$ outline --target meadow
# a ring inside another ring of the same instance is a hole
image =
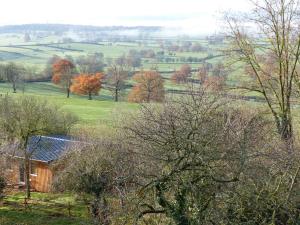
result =
[[[0,207],[0,225],[11,225],[15,224],[24,225],[68,225],[66,224],[75,225],[90,224],[88,217],[88,212],[87,208],[83,202],[77,199],[74,195],[66,193],[64,194],[54,194],[36,193],[32,193],[32,198],[30,203],[27,207],[24,203],[24,192],[15,192],[6,197],[4,201]]]
[[[69,43],[62,43],[61,37],[53,35],[42,37],[32,37],[29,42],[24,42],[24,34],[0,34],[0,61],[4,63],[7,62],[15,62],[25,66],[34,67],[39,73],[43,71],[49,58],[54,55],[62,57],[70,56],[74,58],[83,55],[98,53],[102,53],[105,59],[114,59],[127,54],[131,50],[152,50],[156,53],[163,50],[159,45],[157,40],[151,39],[142,41],[138,40],[132,42],[120,41],[104,41],[95,43],[74,41]],[[86,96],[71,95],[71,99],[67,99],[64,92],[58,87],[49,82],[36,82],[34,83],[25,83],[20,86],[17,95],[28,95],[37,96],[44,98],[66,110],[73,112],[79,118],[81,126],[96,126],[103,124],[109,125],[114,118],[114,113],[119,112],[129,112],[138,108],[138,104],[128,103],[126,94],[122,97],[121,102],[115,103],[109,91],[102,88],[99,96],[94,96],[93,101],[88,101]],[[155,59],[142,59],[142,68],[147,70],[155,66],[161,73],[165,79],[165,86],[166,90],[184,90],[186,86],[173,84],[169,79],[173,71],[178,70],[184,63],[179,61],[183,57],[191,57],[206,58],[208,55],[208,51],[198,52],[199,53],[189,52],[177,52],[170,56],[170,52],[165,51],[166,57],[177,59],[176,62],[159,62]],[[217,55],[219,46],[210,45],[206,40],[201,39],[191,41],[196,42],[211,49]],[[6,83],[0,83],[0,93],[5,94],[12,94],[10,84]],[[196,70],[202,63],[190,63],[191,67]],[[129,79],[128,83],[132,83]]]
[[[57,55],[62,57],[67,56],[77,57],[81,55],[96,53],[102,53],[105,58],[115,59],[127,53],[131,50],[152,50],[156,53],[163,50],[157,43],[158,41],[154,39],[152,40],[143,40],[143,43],[138,40],[131,42],[117,42],[113,41],[93,42],[75,42],[66,43],[60,42],[61,38],[57,36],[49,36],[41,38],[34,38],[29,42],[24,42],[22,34],[0,34],[0,60],[5,61],[11,61],[21,63],[25,65],[34,66],[42,70],[44,67],[48,59],[53,55]],[[224,46],[220,45],[211,45],[204,39],[198,39],[193,41],[193,43],[198,43],[206,47],[209,50],[198,52],[178,52],[173,55],[165,55],[168,57],[178,59],[176,63],[167,62],[167,63],[158,62],[153,59],[143,59],[142,68],[148,69],[156,65],[160,71],[173,71],[181,66],[184,62],[180,62],[180,58],[185,57],[196,57],[202,59],[208,58],[208,53],[218,55],[220,49]],[[193,68],[198,68],[201,63],[190,63]],[[211,59],[207,62],[213,61],[219,59]],[[171,52],[165,52],[165,54],[169,54]]]
[[[84,126],[96,126],[100,124],[104,124],[109,125],[114,119],[113,115],[117,112],[123,111],[124,112],[129,112],[138,108],[138,104],[130,103],[123,101],[117,103],[113,101],[109,91],[105,90],[101,91],[99,96],[93,96],[94,100],[89,101],[86,96],[71,95],[69,99],[67,98],[65,93],[57,86],[49,82],[37,82],[26,84],[24,91],[20,90],[16,95],[12,93],[10,85],[6,83],[0,83],[0,93],[7,94],[15,96],[26,95],[39,97],[45,99],[50,102],[58,106],[67,111],[71,112],[76,115],[79,119],[79,125]]]

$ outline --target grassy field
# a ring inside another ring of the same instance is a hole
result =
[[[176,40],[167,40],[180,45],[184,41],[191,41],[194,43],[200,43],[206,50],[199,52],[170,52],[166,49],[162,49],[159,45],[159,40],[154,39],[144,40],[137,40],[134,42],[106,41],[94,43],[84,42],[79,42],[61,43],[61,37],[57,36],[48,36],[41,38],[33,37],[30,42],[24,42],[24,35],[20,34],[0,34],[0,61],[4,62],[11,61],[19,63],[29,66],[33,66],[42,72],[47,61],[52,55],[58,55],[62,57],[69,56],[75,57],[92,53],[103,53],[105,61],[107,58],[113,59],[128,53],[131,49],[138,50],[146,50],[150,49],[157,53],[164,51],[165,59],[170,58],[175,59],[175,62],[162,62],[156,59],[146,58],[142,59],[142,63],[141,68],[146,70],[156,67],[165,78],[170,78],[173,71],[178,70],[185,62],[180,61],[182,57],[195,57],[199,59],[206,59],[210,53],[216,56],[205,61],[214,64],[224,60],[224,58],[219,56],[224,45],[220,44],[211,44],[205,39],[184,40],[180,39]],[[47,95],[50,90],[50,95],[60,94],[58,89],[51,86],[39,84],[29,88],[29,93],[34,94],[44,93]],[[230,85],[244,79],[240,70],[236,70],[229,74],[228,81]],[[177,89],[181,90],[185,88],[181,85],[175,85],[166,79],[165,85],[167,89]],[[97,98],[98,102],[112,99],[102,90],[100,98]],[[199,68],[203,62],[197,63],[189,63],[193,69]],[[93,106],[90,108],[91,114],[98,114],[98,110],[93,110]],[[61,100],[54,99],[59,102]],[[196,77],[196,72],[193,76]],[[126,107],[126,104],[121,107]]]
[[[150,49],[155,52],[164,51],[167,57],[170,57],[168,51],[160,48],[156,40],[150,40],[142,43],[137,40],[136,42],[108,42],[88,43],[84,42],[80,43],[76,42],[66,43],[60,43],[62,37],[54,36],[48,36],[41,38],[34,38],[29,42],[24,42],[23,37],[25,35],[17,34],[0,34],[0,60],[5,61],[12,61],[24,64],[30,66],[34,66],[42,70],[44,67],[48,59],[53,55],[58,55],[62,57],[69,56],[75,57],[92,53],[103,53],[105,58],[116,58],[128,53],[131,49],[138,50],[145,50]],[[153,59],[144,59],[142,67],[146,69],[156,66],[158,67],[160,71],[172,71],[179,68],[184,62],[176,63],[159,63]],[[178,59],[185,57],[207,58],[209,52],[205,51],[203,52],[176,52],[173,58]],[[193,42],[197,42],[208,48],[210,53],[218,54],[219,50],[219,46],[210,45],[206,40],[193,40]],[[202,63],[195,63],[191,65],[193,68],[197,68]]]
[[[10,193],[10,195],[3,200],[5,201],[1,204],[0,202],[0,224],[3,225],[72,225],[77,225],[90,224],[88,217],[88,211],[86,206],[83,202],[78,199],[73,195],[69,194],[54,194],[32,193],[32,198],[28,205],[24,204],[24,193],[18,192],[20,193]]]
[[[168,40],[178,44],[184,41],[191,41],[194,43],[199,43],[207,49],[201,52],[169,52],[165,49],[161,48],[158,40],[154,39],[144,40],[137,40],[133,42],[108,41],[95,43],[79,42],[61,43],[62,37],[52,35],[39,38],[33,36],[31,42],[24,42],[24,34],[0,34],[0,59],[3,62],[11,61],[21,63],[28,66],[33,66],[42,71],[44,68],[48,59],[54,54],[62,57],[69,56],[76,57],[92,53],[103,53],[105,58],[115,58],[128,53],[131,49],[140,50],[152,49],[155,52],[164,51],[166,57],[176,59],[176,62],[159,62],[155,59],[143,59],[141,68],[148,69],[155,67],[160,71],[165,80],[165,86],[166,90],[172,89],[181,90],[186,89],[186,86],[172,83],[169,79],[173,73],[167,72],[177,70],[185,63],[180,61],[182,57],[196,57],[202,60],[212,54],[217,56],[206,61],[213,64],[223,60],[220,56],[220,50],[225,46],[219,45],[211,45],[206,39],[186,40]],[[126,102],[127,97],[124,96],[123,102],[115,103],[107,90],[102,89],[99,96],[95,96],[93,101],[88,101],[86,96],[82,96],[72,95],[70,99],[67,99],[64,92],[58,87],[48,82],[42,83],[28,83],[23,87],[20,88],[17,95],[21,94],[38,96],[63,107],[63,109],[73,112],[80,120],[80,125],[93,126],[95,127],[101,124],[109,125],[114,119],[115,114],[123,114],[119,112],[126,112],[136,110],[139,105]],[[245,79],[241,70],[237,70],[230,73],[228,80],[228,84],[232,85],[241,80]],[[0,93],[11,93],[10,84],[0,83]],[[197,69],[202,63],[189,63],[193,69]],[[197,77],[195,72],[192,77]],[[133,83],[130,79],[127,83]]]
[[[4,94],[15,95],[28,95],[37,96],[47,100],[61,107],[66,110],[71,112],[78,116],[80,120],[80,125],[85,126],[96,126],[100,124],[108,125],[115,119],[114,115],[118,113],[124,112],[124,113],[133,111],[138,108],[138,104],[129,103],[124,101],[125,102],[114,102],[108,91],[104,90],[101,91],[99,96],[95,96],[92,101],[88,100],[86,96],[71,95],[69,99],[66,98],[66,94],[58,87],[51,83],[43,82],[38,83],[30,83],[26,84],[24,93],[20,90],[17,94],[13,94],[10,85],[6,83],[0,83],[0,93]]]

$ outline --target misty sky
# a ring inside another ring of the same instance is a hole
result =
[[[0,25],[22,24],[35,23],[55,23],[72,24],[95,25],[105,26],[118,25],[132,26],[141,25],[157,25],[162,26],[181,27],[185,32],[199,33],[214,32],[219,24],[221,12],[229,10],[240,11],[246,11],[249,7],[246,0],[3,0],[1,3],[1,16]]]

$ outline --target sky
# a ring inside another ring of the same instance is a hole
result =
[[[85,25],[108,26],[120,25],[127,26],[158,26],[175,27],[187,33],[202,33],[215,32],[219,26],[222,12],[230,10],[233,11],[246,11],[250,8],[246,0],[2,0],[1,7],[0,25],[12,25],[19,24],[42,23],[76,24]]]

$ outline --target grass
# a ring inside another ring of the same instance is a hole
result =
[[[56,194],[36,193],[32,193],[32,198],[28,206],[30,207],[25,207],[24,202],[24,193],[14,193],[5,199],[3,206],[0,205],[0,225],[5,225],[69,225],[67,224],[78,225],[89,224],[88,213],[87,209],[83,202],[77,199],[74,195],[66,193],[64,194]],[[70,209],[71,215],[69,215],[69,205]]]
[[[167,57],[168,51],[160,48],[157,42],[153,39],[146,43],[144,42],[140,44],[138,42],[142,40],[136,40],[136,42],[100,42],[96,44],[83,42],[81,43],[61,43],[57,42],[63,37],[55,36],[51,36],[40,38],[35,38],[34,35],[32,41],[24,43],[24,35],[20,34],[0,34],[0,58],[4,61],[12,61],[25,64],[26,65],[35,66],[42,70],[45,64],[50,57],[55,54],[64,57],[67,55],[74,57],[91,53],[103,53],[105,58],[116,58],[128,53],[131,49],[140,50],[152,49],[156,52],[160,51],[164,51]],[[148,69],[156,64],[161,72],[162,71],[178,69],[185,62],[179,63],[156,63],[156,60],[150,59],[143,59],[148,62],[143,63],[142,68]],[[194,57],[203,58],[207,57],[208,52],[201,52],[197,53],[189,52],[177,52],[175,58],[188,57]],[[199,42],[209,49],[209,52],[219,53],[218,49],[214,46],[209,45],[206,40],[193,40],[193,42]],[[192,67],[197,68],[201,63],[192,64]],[[25,46],[15,46],[17,45],[27,45]]]
[[[41,82],[37,83],[30,83],[26,84],[24,94],[21,90],[16,94],[12,94],[10,84],[4,83],[0,83],[0,93],[14,95],[18,96],[23,95],[30,95],[39,97],[60,106],[64,109],[73,113],[78,117],[80,121],[79,124],[83,126],[97,126],[100,124],[104,124],[109,126],[111,122],[115,119],[115,115],[118,113],[133,111],[138,108],[138,104],[129,103],[125,102],[114,102],[108,91],[104,90],[101,91],[99,96],[95,96],[93,101],[88,100],[86,96],[71,95],[70,98],[66,98],[66,94],[58,87],[50,83],[46,82]]]
[[[24,35],[20,34],[0,34],[0,59],[2,56],[3,62],[12,61],[28,65],[33,66],[42,71],[48,58],[55,54],[63,57],[67,55],[75,57],[91,53],[99,52],[103,53],[105,58],[115,58],[128,53],[130,49],[142,50],[143,49],[151,49],[156,52],[160,51],[164,51],[167,57],[168,51],[160,48],[158,43],[155,39],[139,44],[137,39],[136,42],[100,42],[96,44],[90,43],[58,43],[61,37],[51,35],[47,37],[40,38],[32,37],[32,42],[24,43]],[[24,91],[24,95],[32,95],[44,98],[60,106],[64,109],[73,112],[80,120],[80,125],[96,127],[100,124],[104,124],[108,126],[114,120],[115,114],[122,114],[122,112],[136,110],[139,105],[130,103],[123,101],[116,104],[107,90],[101,90],[100,96],[95,96],[93,101],[88,101],[86,96],[71,95],[71,99],[67,99],[64,92],[58,87],[50,83],[45,82],[43,83],[32,83],[26,84]],[[178,70],[183,63],[178,62],[174,63],[159,63],[154,59],[143,59],[143,63],[142,68],[149,69],[154,66],[157,66],[159,71],[162,71],[162,75],[166,78],[170,78],[171,73],[163,73],[165,71],[171,71]],[[175,58],[186,57],[190,56],[194,57],[203,58],[207,57],[209,51],[217,55],[222,46],[216,46],[210,45],[205,39],[199,40],[191,40],[194,42],[198,42],[209,49],[207,52],[191,53],[193,52],[177,52]],[[177,85],[166,79],[165,84],[165,89],[175,89],[180,90],[187,88],[183,85]],[[235,71],[229,77],[228,83],[233,84],[238,80],[241,80],[240,71]],[[0,83],[0,93],[11,93],[11,89],[9,84]],[[224,58],[221,57],[208,60],[209,62],[216,63]],[[203,63],[191,63],[191,68],[198,68]],[[22,90],[16,95],[23,95]],[[27,45],[25,46],[15,46],[17,45]]]

